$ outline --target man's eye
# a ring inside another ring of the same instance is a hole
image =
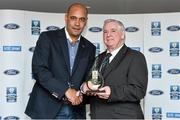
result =
[[[79,18],[81,22],[85,22],[87,20],[84,18]]]
[[[103,31],[103,33],[107,33],[107,31]]]
[[[81,22],[85,22],[86,20],[86,18],[82,17],[83,18],[78,18],[74,16],[70,16],[70,19],[74,21],[79,20]]]
[[[70,18],[71,20],[75,20],[78,19],[74,16],[71,16]]]

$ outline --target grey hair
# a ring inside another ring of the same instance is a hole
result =
[[[104,22],[103,29],[107,23],[111,23],[112,22],[117,23],[122,31],[125,31],[125,28],[122,22],[118,20],[114,19],[106,19]]]

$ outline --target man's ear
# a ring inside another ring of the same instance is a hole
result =
[[[65,22],[66,24],[67,22],[67,17],[68,17],[66,13],[64,18]]]
[[[121,37],[121,39],[125,39],[125,32],[123,30]]]

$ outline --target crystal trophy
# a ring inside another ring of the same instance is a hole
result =
[[[99,92],[103,92],[105,91],[100,91],[99,88],[103,87],[104,83],[104,79],[102,75],[99,71],[99,69],[97,65],[98,57],[96,57],[95,61],[89,73],[88,78],[86,82],[86,84],[89,90],[85,92],[88,93],[94,93]]]

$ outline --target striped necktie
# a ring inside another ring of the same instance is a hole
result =
[[[104,72],[109,63],[109,58],[113,55],[111,53],[107,53],[104,58],[101,64],[100,69],[101,74],[103,75]]]

